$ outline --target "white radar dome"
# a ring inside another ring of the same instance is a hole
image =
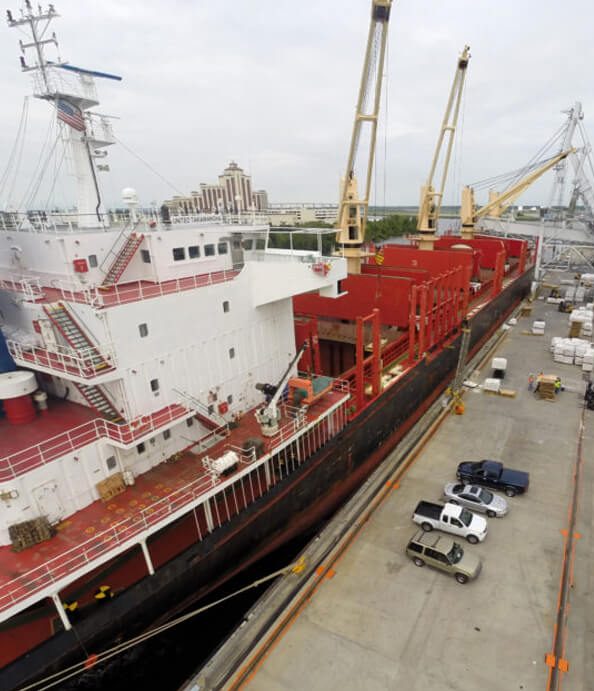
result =
[[[135,189],[130,187],[127,187],[122,190],[122,198],[125,203],[130,204],[138,204],[138,198],[137,193]]]

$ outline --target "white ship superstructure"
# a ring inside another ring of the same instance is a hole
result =
[[[12,528],[40,518],[54,527],[105,496],[105,483],[117,477],[130,487],[145,473],[191,449],[197,454],[218,443],[246,416],[266,400],[255,384],[278,381],[296,357],[292,296],[312,290],[336,298],[339,281],[346,277],[346,260],[321,256],[320,252],[269,249],[269,227],[250,223],[249,216],[226,225],[218,217],[148,218],[137,212],[135,190],[123,190],[130,209],[126,223],[110,226],[101,207],[95,160],[112,140],[106,120],[100,137],[88,108],[97,106],[94,72],[75,68],[83,94],[61,88],[55,74],[66,65],[46,61],[43,51],[45,43],[56,44],[55,34],[45,42],[40,26],[57,16],[53,8],[35,14],[27,2],[27,10],[11,26],[30,26],[37,61],[34,68],[22,61],[24,71],[34,70],[38,95],[53,103],[70,146],[77,175],[78,207],[74,214],[8,213],[0,226],[0,318],[7,349],[18,368],[27,368],[23,386],[11,372],[0,375],[0,400],[4,398],[8,418],[0,421],[3,442],[0,463],[0,546],[14,544]],[[76,543],[67,553],[68,568],[31,569],[29,578],[7,583],[0,601],[0,622],[50,594],[67,629],[70,625],[57,595],[60,589],[135,542],[142,545],[149,573],[154,569],[145,538],[217,492],[229,453],[246,464],[257,459],[253,448],[227,449],[220,458],[201,462],[200,471],[210,481],[179,498],[179,486],[171,491],[162,520],[118,536],[99,554],[81,545],[82,563],[72,561],[78,550]],[[262,462],[306,432],[309,424],[303,413],[270,442]],[[149,500],[137,510],[154,511]],[[342,411],[347,395],[336,397]],[[331,417],[336,404],[320,416]],[[323,433],[334,434],[333,421]]]
[[[38,467],[33,448],[29,458],[5,459],[1,491],[13,491],[17,477],[19,498],[0,508],[4,515],[0,531],[1,544],[8,544],[8,524],[36,517],[40,513],[31,492],[36,488],[54,484],[53,507],[44,506],[55,522],[98,498],[95,484],[117,470],[139,475],[207,433],[199,424],[190,429],[185,422],[198,411],[224,425],[262,401],[256,382],[276,381],[295,353],[291,295],[319,288],[330,294],[345,274],[342,260],[328,259],[333,269],[325,276],[312,270],[316,254],[267,250],[267,227],[219,226],[209,223],[166,230],[161,225],[133,235],[136,250],[117,286],[102,289],[106,261],[118,232],[57,234],[22,230],[0,233],[0,241],[6,249],[0,256],[13,256],[11,264],[2,266],[0,305],[8,348],[17,365],[37,371],[47,394],[92,408],[98,415],[122,427],[143,425],[143,418],[163,414],[146,434],[116,448],[104,437]],[[90,261],[97,266],[81,273],[75,267],[86,268]]]

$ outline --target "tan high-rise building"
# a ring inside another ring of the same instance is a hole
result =
[[[231,161],[219,177],[219,184],[213,184],[201,183],[199,191],[193,191],[189,197],[178,196],[164,202],[175,213],[189,214],[194,213],[245,213],[253,210],[262,211],[268,209],[268,199],[266,191],[262,190],[252,192],[251,176],[247,175],[244,171],[235,161]]]
[[[267,194],[266,190],[259,190],[252,193],[252,202],[254,207],[256,211],[262,211],[267,210],[269,206]]]
[[[245,174],[242,168],[235,162],[231,161],[229,165],[219,177],[219,184],[224,190],[228,204],[228,210],[236,213],[249,211],[252,206],[252,200],[251,177]]]

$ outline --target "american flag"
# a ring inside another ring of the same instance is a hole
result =
[[[57,99],[57,114],[58,118],[73,128],[79,131],[85,131],[85,123],[80,109],[68,102],[62,99]]]

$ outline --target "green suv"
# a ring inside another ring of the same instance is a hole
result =
[[[481,570],[482,564],[479,558],[465,551],[461,545],[449,537],[429,532],[419,531],[412,537],[407,546],[406,552],[416,565],[422,567],[425,563],[454,575],[457,581],[463,584],[469,580],[477,577]]]

